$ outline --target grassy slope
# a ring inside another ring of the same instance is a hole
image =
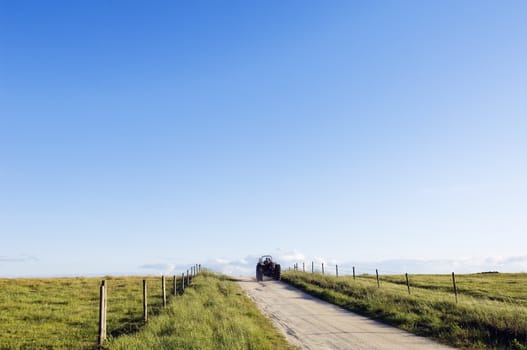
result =
[[[161,349],[165,348],[196,349],[289,349],[285,341],[242,293],[236,284],[209,274],[203,274],[195,278],[192,288],[187,288],[184,296],[170,297],[168,310],[161,310],[161,278],[148,277],[148,286],[150,322],[145,328],[142,321],[142,277],[107,277],[108,295],[108,306],[107,327],[109,338],[108,346],[113,349]],[[97,349],[99,289],[101,278],[52,278],[46,279],[0,279],[0,349]],[[172,292],[172,279],[167,279],[167,294]]]
[[[432,276],[428,275],[410,276],[412,288],[409,296],[402,276],[382,276],[381,288],[377,288],[375,277],[362,276],[354,280],[350,277],[337,277],[297,272],[288,272],[283,274],[283,280],[321,298],[355,312],[374,318],[420,335],[427,336],[457,347],[468,349],[527,349],[527,306],[525,302],[526,292],[520,287],[526,285],[527,274],[458,275],[458,286],[460,290],[459,303],[455,303],[452,292],[450,275]]]
[[[99,293],[100,278],[48,278],[46,279],[0,279],[0,349],[95,349],[97,344]],[[142,324],[142,277],[127,277],[119,278],[107,277],[108,293],[108,303],[107,328],[109,333],[115,335],[137,330]],[[161,283],[159,278],[149,277],[149,294],[150,314],[155,315],[161,307]]]
[[[117,338],[109,342],[108,348],[112,350],[120,349],[124,350],[143,349],[223,349],[227,350],[244,349],[292,349],[285,339],[257,309],[255,305],[249,300],[238,286],[227,278],[210,274],[202,274],[195,279],[192,287],[184,295],[173,300],[167,309],[158,316],[152,319],[144,329],[137,333]]]

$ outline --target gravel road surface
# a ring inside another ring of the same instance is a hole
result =
[[[246,293],[286,336],[291,343],[303,349],[323,350],[327,349],[366,350],[384,349],[389,350],[444,350],[453,348],[438,344],[432,341],[360,316],[318,299],[282,282],[267,280],[258,283],[254,278],[238,278],[238,282]]]

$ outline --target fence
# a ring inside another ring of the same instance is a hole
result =
[[[315,263],[313,260],[311,263],[311,274],[320,273],[323,275],[330,274],[324,262],[320,262],[320,270],[315,268]],[[452,292],[454,296],[456,304],[458,301],[458,291],[455,272],[451,273],[452,288]],[[356,271],[356,267],[353,265],[351,270],[341,270],[341,277],[343,272],[348,272],[347,276],[348,275],[353,277],[353,280],[356,280],[357,276]],[[404,275],[404,283],[406,286],[408,294],[411,294],[411,286],[409,276],[407,272]],[[376,283],[378,288],[381,288],[381,280],[379,270],[375,268],[375,277]],[[298,262],[292,265],[294,266],[288,268],[289,271],[300,271]],[[339,276],[339,266],[335,263],[334,276],[338,278]],[[306,262],[302,262],[302,272],[306,274],[305,263]],[[369,276],[369,273],[364,273],[363,276]],[[393,275],[400,275],[400,273],[393,273]],[[397,281],[394,282],[393,279],[389,282],[397,283]]]
[[[124,329],[137,329],[148,322],[149,310],[159,311],[162,308],[166,308],[167,304],[167,277],[163,275],[159,279],[155,280],[152,278],[142,280],[142,305],[143,313],[140,323],[136,320],[131,320],[129,324],[113,329],[111,333],[117,335],[125,332]],[[98,344],[98,349],[102,348],[104,342],[107,338],[108,295],[109,280],[103,280],[100,285],[99,295]],[[202,270],[201,264],[197,264],[186,270],[186,276],[184,271],[179,279],[177,275],[173,275],[170,281],[172,284],[171,293],[173,297],[183,294],[186,288],[190,286],[193,278],[199,274]],[[154,293],[154,297],[158,298],[158,303],[149,304],[149,282],[161,282],[161,286],[159,294]],[[120,287],[115,285],[116,290]]]

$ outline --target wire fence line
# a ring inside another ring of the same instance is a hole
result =
[[[367,268],[359,271],[355,266],[347,267],[343,269],[337,264],[329,266],[323,262],[316,264],[313,260],[310,264],[306,264],[306,262],[299,263],[295,263],[287,269],[290,271],[294,271],[315,274],[319,274],[337,277],[352,276],[354,280],[357,278],[366,278],[371,280],[374,276],[378,288],[381,288],[381,275],[378,269]],[[387,276],[392,276],[387,282],[398,284],[406,284],[408,294],[411,294],[411,290],[410,275],[406,272],[382,271]],[[451,272],[451,279],[452,283],[451,285],[453,294],[455,298],[455,302],[458,303],[458,291],[455,272]],[[404,280],[399,281],[394,280],[394,276],[400,276],[404,276]]]
[[[193,278],[203,271],[201,264],[197,264],[192,266],[180,275],[175,274],[170,277],[163,275],[157,278],[152,278],[142,279],[142,287],[135,284],[131,285],[132,282],[116,278],[109,278],[102,280],[99,289],[98,348],[102,349],[104,343],[107,338],[108,333],[113,336],[116,336],[133,331],[138,329],[148,322],[149,315],[159,313],[161,309],[167,307],[168,292],[173,298],[183,294],[186,288],[191,286]],[[112,308],[112,305],[119,305],[126,308],[129,321],[122,322],[123,318],[121,314],[118,320],[111,317],[117,314]],[[142,317],[138,318],[137,311],[140,306],[142,302]],[[130,289],[134,290],[134,296],[130,298]]]
[[[381,264],[379,267],[372,264],[365,265],[353,265],[349,263],[343,264],[331,264],[326,262],[304,261],[305,262],[294,263],[286,268],[284,268],[284,271],[294,271],[292,270],[314,273],[323,273],[326,275],[334,275],[343,276],[355,274],[357,276],[364,275],[362,276],[375,275],[377,271],[383,275],[403,275],[406,273],[410,273],[413,275],[422,275],[426,274],[443,275],[450,274],[450,272],[439,273],[437,272],[428,273],[424,272],[415,273],[411,273],[412,268],[407,269],[405,268],[397,270],[386,268]],[[489,271],[487,272],[479,272],[482,273],[495,273],[498,271]]]

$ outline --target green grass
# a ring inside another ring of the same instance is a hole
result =
[[[109,350],[158,349],[234,350],[239,349],[293,349],[273,327],[270,321],[262,315],[243,292],[240,287],[226,277],[206,273],[198,276],[193,283],[193,287],[182,296],[175,299],[160,315],[149,321],[146,327],[137,333],[110,340],[108,346]]]
[[[148,285],[149,323],[145,326],[143,320],[142,281],[145,277],[105,277],[107,284],[108,307],[107,324],[108,340],[104,347],[110,349],[287,349],[291,348],[235,283],[226,278],[203,272],[193,280],[192,288],[186,288],[184,296],[172,297],[173,278],[167,279],[168,307],[163,310],[161,295],[161,277],[147,277]],[[92,350],[97,348],[98,328],[99,290],[101,278],[54,278],[50,279],[0,279],[0,349],[83,349]]]
[[[98,333],[99,287],[102,278],[51,278],[47,279],[0,279],[0,349],[96,349]],[[108,299],[107,330],[111,336],[135,331],[142,326],[142,281],[145,277],[106,277]],[[149,281],[149,312],[152,316],[159,312],[161,305],[161,279],[154,277],[146,277]]]
[[[377,287],[375,276],[358,276],[356,280],[349,276],[339,277],[298,272],[284,272],[283,280],[311,294],[355,312],[421,335],[435,339],[443,343],[466,349],[527,349],[527,309],[526,300],[527,288],[521,288],[527,285],[527,274],[480,274],[456,276],[460,302],[456,304],[452,290],[451,275],[410,275],[411,295],[408,294],[404,276],[381,276],[381,288]]]

